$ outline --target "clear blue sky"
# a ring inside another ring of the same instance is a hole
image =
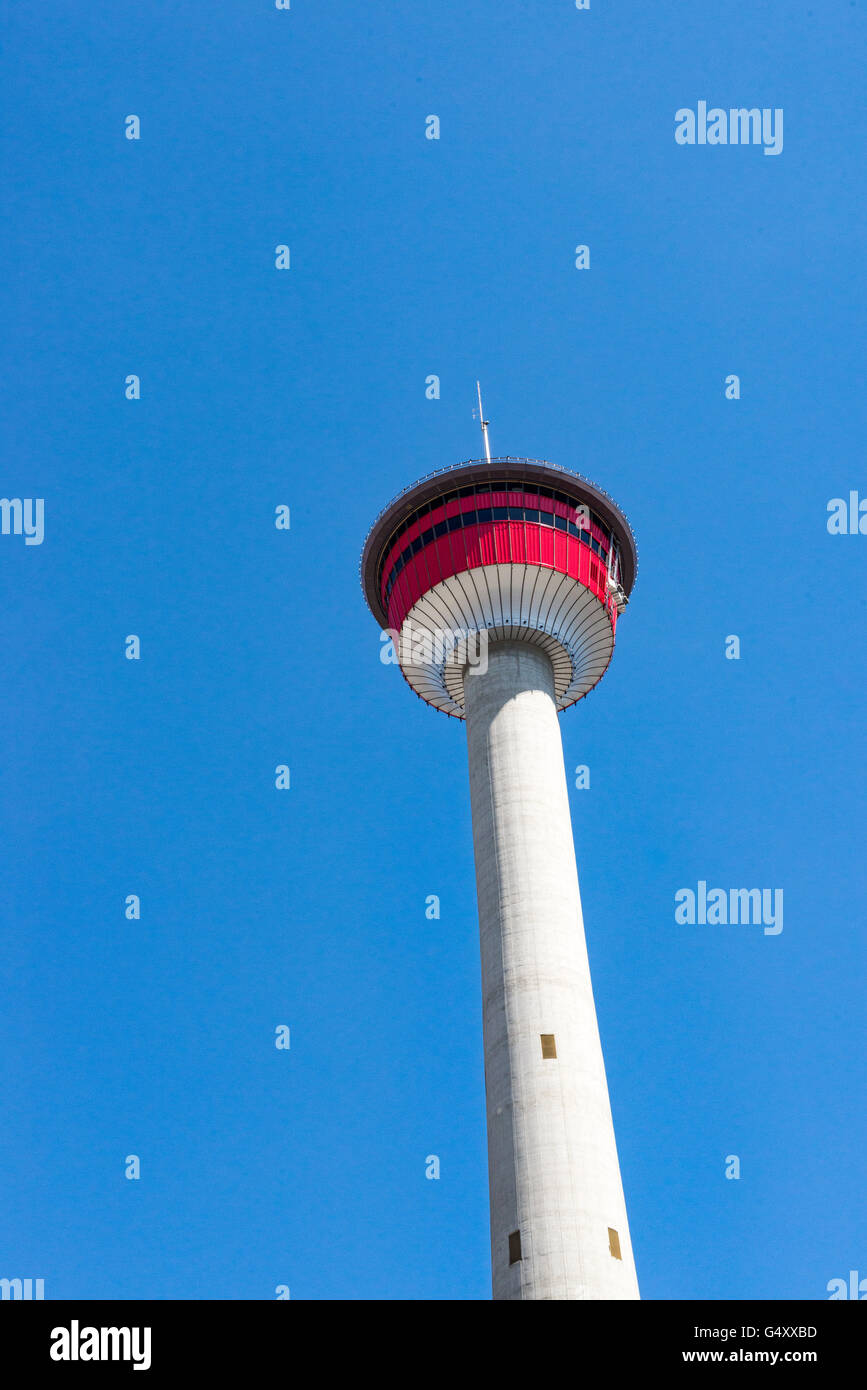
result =
[[[570,4],[300,0],[281,13],[267,0],[70,4],[5,5],[4,496],[45,499],[45,543],[1,535],[3,985],[0,1276],[45,1277],[47,1297],[271,1298],[280,1283],[296,1298],[485,1299],[490,1293],[478,948],[464,728],[426,708],[379,658],[378,628],[362,603],[357,560],[369,523],[396,491],[432,469],[479,454],[473,383],[481,377],[495,453],[546,457],[594,478],[624,507],[639,537],[640,576],[603,684],[561,720],[567,767],[591,766],[591,789],[570,792],[593,974],[639,1278],[645,1298],[826,1298],[827,1280],[867,1267],[864,1210],[865,776],[865,537],[827,534],[827,501],[867,485],[864,463],[864,4]],[[676,145],[674,111],[698,104],[784,108],[784,152]],[[784,889],[784,930],[675,924],[674,893],[697,884]],[[741,400],[724,399],[726,374],[741,376]],[[288,534],[272,524],[279,503],[292,507]],[[591,246],[590,270],[574,269],[576,244]],[[279,763],[291,766],[291,791],[273,787]],[[291,1050],[274,1048],[276,1025],[291,1026]],[[441,1180],[424,1179],[426,1155],[441,1157]],[[724,1179],[726,1155],[741,1157],[741,1180]],[[141,140],[124,139],[126,115],[140,116]],[[441,117],[441,140],[423,138],[428,114]],[[273,267],[279,243],[291,246],[291,270]],[[441,400],[425,400],[427,375],[441,376]],[[141,661],[123,657],[130,633],[141,637]],[[727,635],[740,636],[741,660],[724,659]],[[141,400],[123,396],[130,373],[141,376]],[[141,1156],[141,1180],[123,1176],[130,1153]],[[123,914],[130,893],[143,901],[138,923]]]

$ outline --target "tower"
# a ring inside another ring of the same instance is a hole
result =
[[[381,627],[391,630],[403,676],[419,696],[437,709],[466,722],[480,934],[493,1284],[494,1300],[635,1299],[639,1297],[588,964],[558,714],[587,694],[600,680],[612,656],[616,626],[634,582],[638,556],[629,523],[610,497],[583,477],[541,460],[491,457],[484,420],[485,459],[439,470],[400,493],[375,521],[364,546],[360,575],[368,604]]]

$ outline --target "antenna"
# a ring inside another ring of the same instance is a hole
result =
[[[484,418],[480,388],[479,382],[477,380],[477,390],[479,414],[479,418],[481,426],[487,463],[491,463],[491,457],[490,446],[488,436],[488,426],[489,422]]]

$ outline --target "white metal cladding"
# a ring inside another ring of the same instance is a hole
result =
[[[420,697],[438,709],[459,718],[465,718],[463,668],[467,658],[467,634],[486,632],[490,640],[497,638],[526,640],[546,650],[555,670],[555,700],[558,712],[577,702],[599,682],[611,659],[615,637],[603,603],[579,581],[555,570],[531,564],[477,566],[447,578],[423,595],[407,614],[400,632],[397,655],[405,678]]]

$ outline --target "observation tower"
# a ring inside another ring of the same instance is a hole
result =
[[[466,722],[481,950],[493,1294],[494,1300],[613,1300],[639,1297],[588,962],[558,714],[594,689],[612,658],[616,627],[636,578],[637,556],[633,534],[623,513],[607,494],[587,479],[545,461],[491,457],[485,421],[481,422],[487,457],[439,470],[402,491],[378,517],[365,542],[360,574],[367,603],[382,628],[391,630],[403,675],[416,694],[435,708]]]

